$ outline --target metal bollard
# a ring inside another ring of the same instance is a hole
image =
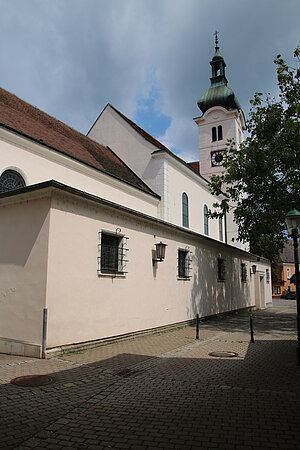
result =
[[[251,313],[250,315],[250,327],[251,341],[253,344],[254,340],[253,325],[253,317]]]
[[[196,317],[196,340],[199,340],[199,315],[197,312]]]
[[[47,328],[47,308],[43,308],[43,321],[42,338],[42,359],[45,359],[46,357],[46,346]]]

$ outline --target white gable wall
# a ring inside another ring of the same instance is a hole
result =
[[[89,137],[97,142],[110,147],[136,174],[145,181],[146,179],[149,183],[149,187],[153,188],[151,181],[153,174],[147,170],[151,157],[151,153],[157,148],[145,139],[131,126],[108,104],[88,133]]]

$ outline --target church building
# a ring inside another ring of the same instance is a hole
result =
[[[238,241],[238,232],[232,213],[219,219],[209,219],[208,212],[219,199],[209,191],[209,176],[221,172],[227,139],[233,139],[238,146],[242,141],[245,124],[244,115],[235,94],[227,85],[224,62],[216,39],[215,53],[210,63],[212,71],[211,86],[198,102],[201,116],[194,119],[199,131],[199,161],[187,163],[110,104],[106,105],[86,136],[82,134],[4,90],[0,91],[0,352],[38,357],[118,338],[188,323],[198,314],[202,317],[250,307],[262,308],[272,300],[269,261],[249,253],[247,245]]]

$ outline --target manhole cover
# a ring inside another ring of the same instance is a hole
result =
[[[53,380],[50,376],[46,375],[29,375],[25,376],[22,376],[15,378],[11,380],[11,383],[20,386],[27,387],[31,387],[42,386],[50,384],[54,381]]]
[[[238,354],[234,352],[220,351],[218,352],[213,352],[209,353],[209,356],[218,357],[228,358],[237,357],[238,355]]]

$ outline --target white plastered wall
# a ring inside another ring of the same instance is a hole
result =
[[[143,137],[131,126],[109,105],[107,105],[87,135],[97,142],[107,145],[141,178],[153,188],[151,182],[153,172],[148,170],[148,165],[151,159],[151,153],[158,148],[154,146]]]
[[[51,215],[47,297],[48,319],[47,348],[100,339],[180,322],[194,318],[197,312],[202,316],[255,305],[253,279],[249,276],[247,283],[242,283],[240,277],[240,262],[246,262],[248,274],[251,262],[248,255],[207,239],[195,236],[153,221],[120,212],[108,207],[87,202],[62,194],[53,196]],[[97,272],[98,244],[98,233],[102,230],[115,232],[118,227],[128,239],[128,255],[127,274],[123,277],[99,276]],[[178,280],[177,275],[177,249],[188,247],[192,254],[192,276],[190,280]],[[165,260],[153,266],[152,260],[155,243],[161,240],[168,245]],[[217,257],[225,258],[228,277],[224,282],[217,282]]]
[[[42,338],[42,326],[43,310],[46,300],[46,287],[49,223],[49,217],[50,199],[39,199],[28,201],[22,198],[13,202],[8,199],[2,199],[0,203],[0,329],[0,352],[39,357],[41,352]]]
[[[182,195],[184,191],[187,194],[189,203],[189,229],[199,233],[204,234],[204,205],[213,210],[213,204],[218,200],[209,191],[208,186],[203,185],[199,176],[198,176],[188,169],[187,172],[191,172],[189,176],[181,171],[175,163],[175,161],[169,160],[164,164],[167,164],[168,184],[168,201],[169,221],[179,226],[182,226]],[[209,219],[209,236],[219,241],[219,224],[218,219]],[[223,236],[225,236],[224,222],[223,224]]]
[[[26,186],[53,179],[57,181],[108,200],[156,217],[160,206],[159,199],[145,193],[131,186],[72,159],[57,152],[18,136],[5,130],[0,130],[0,174],[7,169],[12,169],[16,170],[23,176]]]

